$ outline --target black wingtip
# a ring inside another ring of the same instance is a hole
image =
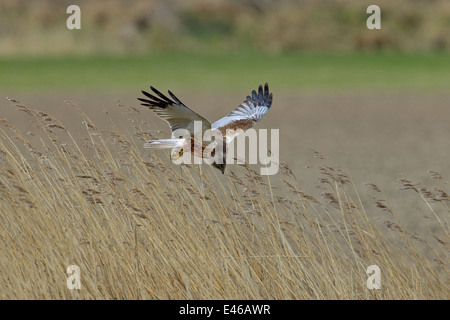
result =
[[[257,91],[255,90],[252,91],[252,95],[251,96],[247,96],[246,101],[251,101],[254,103],[264,105],[268,107],[269,109],[271,106],[273,97],[272,93],[269,92],[269,87],[267,81],[264,85],[259,85]]]
[[[136,98],[140,101],[146,103],[148,103],[148,100],[141,98]]]
[[[258,96],[257,95],[256,90],[252,90],[252,100],[254,100],[256,102],[258,100]]]
[[[155,107],[161,108],[165,108],[169,103],[170,105],[170,100],[166,99],[168,98],[162,99],[159,97],[153,95],[146,91],[142,90],[141,89],[141,93],[148,99],[138,98],[137,99],[142,102],[141,105],[151,108],[151,109]],[[150,87],[155,93],[155,89],[151,86]]]
[[[171,102],[172,104],[172,101],[158,90],[152,86],[150,86],[151,90],[161,99],[166,102],[170,104]]]
[[[168,92],[172,99],[176,102],[181,105],[185,105],[180,101],[182,100],[179,100],[169,89]]]
[[[142,94],[146,96],[149,99],[144,99],[138,98],[138,100],[145,103],[141,105],[147,106],[151,108],[155,107],[160,108],[165,108],[169,105],[175,104],[184,105],[170,90],[168,92],[170,96],[175,101],[173,101],[154,87],[149,85],[149,89],[150,88],[152,93],[146,92],[148,91],[141,90]]]
[[[262,85],[259,85],[258,90],[258,99],[259,103],[262,103],[260,104],[264,103],[264,98],[263,89]]]

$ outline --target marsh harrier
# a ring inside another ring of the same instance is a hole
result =
[[[212,124],[206,119],[186,106],[169,90],[168,93],[172,100],[150,85],[153,95],[143,90],[142,92],[147,98],[138,98],[143,106],[147,107],[154,111],[157,115],[168,123],[172,132],[172,139],[148,140],[143,147],[148,148],[164,149],[167,148],[188,147],[192,154],[202,157],[194,152],[194,130],[196,127],[193,123],[201,124],[201,132],[218,130],[222,137],[223,150],[223,159],[222,163],[211,163],[223,173],[226,165],[226,148],[235,137],[240,133],[248,129],[261,120],[264,114],[268,111],[271,106],[273,97],[269,90],[267,82],[264,86],[260,85],[258,91],[253,90],[251,96],[247,96],[245,100],[235,109],[230,113]],[[189,137],[185,137],[181,140],[175,132],[179,129],[184,129],[189,133]],[[202,141],[202,151],[206,148]],[[183,155],[181,151],[177,156]]]

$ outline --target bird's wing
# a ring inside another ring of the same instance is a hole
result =
[[[229,143],[237,136],[239,132],[233,132],[234,130],[241,129],[244,131],[248,129],[261,120],[264,114],[268,111],[271,106],[273,97],[269,90],[267,82],[263,89],[262,85],[260,85],[257,93],[254,89],[252,92],[252,96],[247,96],[246,100],[228,115],[213,123],[211,127],[212,130],[220,130],[223,136],[226,137],[227,143]]]
[[[144,91],[141,92],[149,99],[137,98],[141,101],[141,105],[145,106],[154,111],[157,115],[168,123],[172,132],[178,129],[185,129],[189,131],[192,137],[194,134],[194,121],[202,121],[202,133],[212,127],[209,121],[184,105],[170,90],[168,92],[173,101],[171,100],[153,87],[149,86],[156,96]]]

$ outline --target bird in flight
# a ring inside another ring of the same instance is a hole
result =
[[[273,95],[269,92],[269,88],[266,82],[264,86],[260,85],[257,91],[253,90],[251,96],[249,95],[239,106],[226,116],[211,124],[208,120],[184,105],[169,89],[168,93],[172,100],[150,85],[153,95],[143,90],[142,92],[147,98],[138,98],[142,105],[154,111],[157,115],[168,123],[172,132],[172,139],[167,139],[149,140],[144,145],[145,148],[152,148],[161,149],[181,147],[189,147],[192,154],[196,155],[194,152],[194,134],[195,122],[200,122],[202,134],[208,130],[220,132],[222,136],[223,154],[223,159],[222,163],[212,163],[213,166],[224,172],[226,165],[226,149],[232,140],[240,133],[248,129],[261,120],[264,114],[268,111],[272,104]],[[177,129],[183,129],[189,132],[190,137],[181,139],[173,135]],[[202,141],[202,152],[205,146]],[[183,150],[177,156],[182,156]]]

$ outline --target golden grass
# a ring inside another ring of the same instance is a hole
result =
[[[109,130],[100,130],[76,105],[86,132],[85,137],[73,137],[63,124],[49,114],[33,110],[13,99],[19,110],[27,113],[32,121],[34,136],[22,132],[6,119],[0,120],[0,298],[8,299],[448,299],[448,197],[445,192],[422,190],[405,179],[398,181],[401,187],[417,193],[429,206],[430,212],[425,225],[434,225],[433,230],[426,228],[423,235],[411,234],[401,225],[386,199],[380,199],[380,189],[373,184],[374,201],[383,214],[382,218],[374,219],[366,214],[359,194],[350,177],[339,169],[321,165],[320,183],[328,188],[320,200],[306,194],[290,169],[284,164],[278,177],[262,177],[247,165],[228,167],[225,176],[210,167],[187,166],[179,167],[142,148],[143,142],[155,135],[135,109],[122,106],[132,124],[128,132],[121,132],[112,121]],[[81,290],[68,290],[66,268],[74,264],[81,267]],[[368,290],[366,268],[377,264],[381,270],[381,290]],[[323,160],[322,154],[315,151],[316,156]],[[282,184],[274,187],[274,179]],[[421,219],[418,215],[409,218]]]

